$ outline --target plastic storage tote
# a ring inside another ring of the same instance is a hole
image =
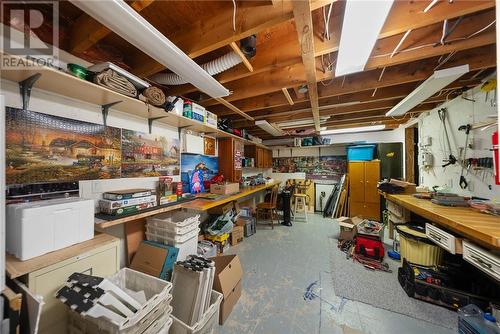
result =
[[[89,316],[83,317],[74,312],[70,312],[69,323],[69,327],[70,333],[101,334],[131,334],[142,333],[148,329],[151,325],[162,318],[166,314],[170,314],[172,309],[170,303],[172,296],[170,293],[172,287],[172,283],[160,279],[128,268],[124,268],[115,274],[107,279],[125,291],[144,291],[147,300],[135,314],[129,317],[122,323],[116,323],[104,318],[93,318]]]
[[[359,145],[351,146],[347,147],[347,160],[350,161],[369,161],[374,159],[374,154],[376,146],[377,145],[371,144],[369,145]]]
[[[424,266],[435,266],[440,264],[443,257],[443,249],[436,245],[427,238],[426,234],[412,229],[405,225],[398,225],[396,228],[399,234],[400,240],[400,250],[401,258],[406,258],[407,261],[414,264]]]
[[[216,291],[212,290],[211,299],[211,304],[210,306],[203,316],[203,318],[192,326],[186,324],[172,315],[173,322],[169,334],[215,334],[219,332],[219,309],[223,298],[222,294]]]
[[[191,213],[184,211],[175,211],[173,212],[167,212],[163,213],[147,218],[147,223],[152,226],[164,227],[167,225],[172,225],[177,228],[181,228],[193,224],[200,222],[200,214],[194,215]]]
[[[146,236],[148,240],[158,242],[172,246],[178,248],[179,252],[177,257],[177,261],[184,261],[187,257],[189,255],[197,254],[198,237],[199,227],[193,232],[195,233],[190,233],[181,239],[172,239],[164,237],[154,234],[146,232]]]

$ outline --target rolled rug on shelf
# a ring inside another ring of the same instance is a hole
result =
[[[164,105],[166,101],[166,97],[163,91],[156,87],[152,86],[147,88],[140,94],[139,98],[143,101],[152,105],[159,107]]]
[[[137,97],[138,93],[136,87],[123,76],[110,69],[97,73],[94,78],[94,83],[102,86],[127,96],[133,97]]]

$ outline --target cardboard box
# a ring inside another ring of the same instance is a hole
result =
[[[228,212],[234,209],[234,204],[231,202],[230,202],[223,205],[220,205],[216,207],[209,209],[208,212],[209,214],[220,215],[224,215]]]
[[[142,241],[134,257],[130,266],[131,269],[145,273],[155,277],[158,277],[165,280],[169,280],[172,272],[174,263],[176,262],[179,250],[174,247],[150,241]]]
[[[241,295],[241,282],[243,273],[240,261],[238,255],[229,255],[225,256],[219,256],[211,259],[215,262],[216,271],[214,280],[213,289],[223,294],[223,300],[220,306],[219,319],[219,324],[223,325],[225,321],[231,312]]]
[[[209,127],[210,126],[217,128],[217,115],[207,110],[206,111],[206,123]]]
[[[350,217],[341,217],[337,219],[338,222],[340,227],[339,240],[354,240],[355,237],[357,233],[357,225],[365,219],[363,219],[359,217],[348,218]]]
[[[232,247],[233,246],[234,246],[243,240],[244,236],[244,228],[245,227],[236,225],[237,226],[233,226],[233,229],[230,238]]]
[[[219,194],[224,195],[238,193],[239,191],[239,183],[227,183],[223,185],[213,184],[211,184],[210,188],[210,192],[215,194]]]

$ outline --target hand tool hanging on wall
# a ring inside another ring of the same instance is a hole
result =
[[[460,178],[459,183],[461,189],[466,189],[468,185],[464,175],[466,156],[468,146],[469,134],[471,129],[471,125],[469,124],[465,124],[467,125],[461,125],[458,129],[458,131],[465,131],[466,136],[465,141],[465,143],[463,152],[463,156],[461,159],[461,165],[462,165]],[[469,167],[466,169],[469,170]]]
[[[441,121],[444,131],[447,143],[449,156],[448,155],[448,159],[442,162],[446,162],[442,165],[443,168],[456,163],[457,161],[456,157],[452,154],[452,150],[448,134],[446,123],[446,116],[447,110],[446,108],[442,108],[438,110],[438,115]]]

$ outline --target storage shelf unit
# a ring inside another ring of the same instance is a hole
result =
[[[20,82],[37,74],[42,74],[33,87],[47,91],[74,99],[101,106],[116,102],[121,102],[114,105],[112,109],[118,111],[137,116],[146,119],[153,119],[157,122],[180,128],[187,128],[195,132],[201,132],[212,135],[217,138],[235,138],[243,141],[245,145],[255,145],[259,147],[267,148],[266,146],[226,132],[180,115],[172,113],[168,113],[163,109],[153,106],[135,98],[129,97],[88,81],[83,80],[72,75],[56,69],[37,64],[33,61],[9,55],[3,55],[3,57],[20,60],[16,69],[2,70],[2,79],[8,80],[16,82]],[[164,118],[154,119],[158,117]]]

